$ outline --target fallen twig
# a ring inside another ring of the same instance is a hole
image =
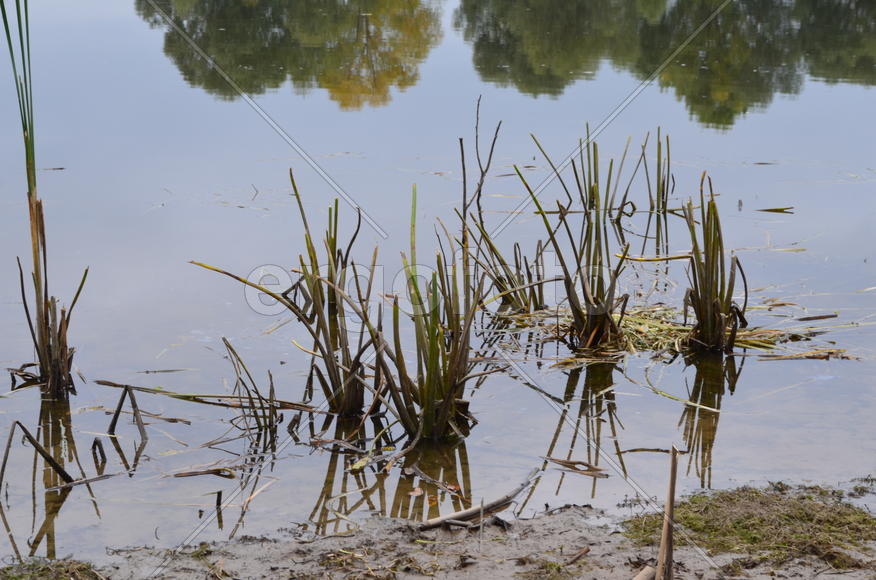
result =
[[[420,531],[432,529],[440,526],[449,520],[462,521],[468,520],[476,516],[496,511],[505,507],[512,502],[514,498],[530,485],[532,480],[538,471],[538,469],[533,469],[524,481],[513,490],[507,494],[496,500],[466,509],[430,519],[420,525]]]

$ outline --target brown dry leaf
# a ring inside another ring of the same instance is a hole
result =
[[[594,477],[607,478],[608,474],[604,472],[604,469],[584,461],[574,460],[570,460],[548,457],[543,457],[548,461],[556,464],[563,468],[562,470],[572,473]]]
[[[212,475],[224,478],[231,479],[236,477],[234,472],[227,468],[214,468],[210,469],[207,469],[195,471],[180,472],[173,474],[173,477],[179,478],[186,477],[191,477],[203,475]]]
[[[827,319],[834,318],[838,317],[838,314],[832,314],[816,315],[810,316],[806,316],[797,318],[798,321],[813,321]]]

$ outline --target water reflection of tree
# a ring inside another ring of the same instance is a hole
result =
[[[742,369],[741,364],[737,367],[735,358],[716,354],[706,354],[687,361],[696,369],[693,385],[689,390],[689,401],[694,404],[685,407],[678,425],[683,427],[683,437],[687,447],[688,457],[688,474],[693,466],[703,488],[711,488],[712,476],[712,457],[716,439],[722,400],[727,389],[732,395]]]
[[[815,77],[831,82],[851,82],[869,85],[876,84],[876,2],[872,0],[797,0],[794,6],[794,16],[800,23],[800,41],[805,53],[810,73]]]
[[[504,0],[462,0],[454,21],[474,48],[474,65],[483,79],[503,85],[513,85],[524,93],[558,95],[577,78],[592,78],[603,58],[611,58],[621,64],[630,62],[638,55],[634,40],[637,34],[637,4],[626,0],[600,0],[595,2],[538,0],[526,0],[511,2]]]
[[[296,89],[324,88],[342,108],[349,109],[387,104],[392,86],[403,89],[417,82],[419,66],[440,38],[440,16],[438,7],[429,0],[363,0],[356,2],[341,0],[306,0],[291,2],[272,0],[163,0],[161,6],[192,39],[248,93],[259,94],[279,87],[288,79]],[[238,96],[219,74],[202,60],[179,34],[169,29],[165,37],[164,51],[176,65],[188,82],[222,98],[232,99]],[[161,17],[146,0],[134,0],[138,13],[153,26],[163,25]]]
[[[769,105],[775,93],[798,94],[806,72],[829,81],[847,81],[870,84],[876,82],[876,3],[871,0],[743,0],[729,3],[657,79],[661,86],[674,92],[700,122],[710,126],[727,127],[748,110]],[[515,3],[496,0],[463,0],[455,16],[455,24],[473,45],[475,66],[484,80],[513,86],[528,94],[559,94],[576,79],[591,77],[602,59],[645,79],[714,12],[719,0],[598,0],[594,1],[524,0]]]

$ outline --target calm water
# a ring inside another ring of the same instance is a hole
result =
[[[300,400],[308,357],[290,343],[302,333],[293,323],[267,334],[284,317],[253,312],[238,285],[187,264],[193,258],[244,274],[264,265],[291,267],[301,248],[299,223],[289,195],[288,168],[294,168],[311,215],[321,220],[334,191],[275,130],[279,126],[374,219],[387,238],[365,225],[359,240],[363,253],[379,241],[389,287],[406,240],[411,185],[418,186],[421,245],[427,249],[434,217],[452,220],[460,189],[457,137],[472,138],[476,99],[482,95],[482,133],[504,120],[487,194],[487,211],[498,224],[523,197],[511,164],[526,165],[534,183],[549,173],[528,135],[533,132],[558,159],[572,150],[588,122],[596,128],[710,16],[717,3],[649,0],[605,2],[489,1],[250,2],[179,0],[159,5],[216,62],[209,68],[148,2],[39,3],[32,8],[40,190],[46,204],[53,291],[68,298],[84,265],[93,269],[72,326],[77,365],[85,377],[67,419],[63,409],[41,407],[33,390],[8,395],[0,409],[3,428],[15,420],[58,437],[72,430],[82,468],[89,478],[97,473],[90,449],[95,436],[104,442],[107,472],[121,474],[59,494],[29,448],[15,440],[3,490],[3,510],[20,552],[100,558],[106,545],[176,545],[209,513],[221,489],[225,500],[243,483],[247,488],[197,539],[201,541],[298,527],[328,532],[372,511],[415,518],[459,508],[460,502],[413,477],[367,473],[343,476],[342,458],[292,444],[256,478],[175,477],[174,473],[247,461],[245,440],[203,447],[233,428],[234,412],[141,394],[141,408],[192,423],[149,421],[149,440],[130,474],[140,436],[128,421],[120,427],[120,455],[104,434],[119,391],[93,384],[97,378],[188,393],[228,393],[234,378],[220,339],[228,336],[260,381],[272,370],[280,399]],[[821,324],[847,325],[818,338],[856,354],[858,361],[763,361],[741,356],[734,367],[651,364],[647,357],[631,357],[622,365],[568,373],[518,357],[537,385],[567,405],[567,416],[513,377],[493,375],[470,398],[479,423],[462,446],[424,451],[419,464],[429,476],[455,486],[473,503],[500,495],[542,462],[542,455],[588,459],[587,434],[646,494],[663,497],[667,470],[665,450],[673,444],[696,451],[684,459],[684,490],[778,480],[838,483],[876,471],[874,351],[876,170],[872,115],[876,77],[876,2],[731,2],[599,135],[603,155],[619,155],[628,136],[637,142],[659,126],[671,135],[676,188],[674,206],[696,192],[699,172],[709,171],[719,191],[727,242],[743,260],[757,307],[774,298],[794,305],[751,312],[754,324],[785,327],[804,315],[839,314]],[[0,287],[0,364],[16,367],[32,358],[13,263],[28,251],[24,179],[15,97],[5,59],[0,94],[0,261],[6,274]],[[563,503],[589,503],[612,510],[636,489],[601,457],[610,477],[597,480],[549,469],[517,512],[524,516]],[[496,240],[507,247],[541,237],[540,225],[524,212]],[[678,304],[686,281],[678,262],[671,266],[669,288],[648,298]],[[666,392],[722,410],[704,413],[648,390],[645,376]],[[630,288],[649,287],[654,268],[631,268]],[[670,235],[671,251],[686,252],[689,241]],[[71,474],[79,475],[68,439],[64,449]],[[218,71],[220,67],[253,101],[244,100]],[[793,215],[756,211],[791,206]],[[240,504],[255,493],[239,526]]]

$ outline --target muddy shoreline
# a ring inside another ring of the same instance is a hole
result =
[[[430,576],[441,578],[581,578],[629,580],[646,565],[656,562],[657,547],[636,545],[622,534],[618,523],[602,525],[593,522],[605,515],[587,506],[567,506],[529,520],[510,520],[494,516],[484,527],[422,530],[411,522],[377,517],[366,520],[357,531],[342,535],[314,538],[287,532],[285,539],[245,537],[235,541],[201,545],[183,549],[154,577],[179,579],[234,578],[408,578]],[[852,579],[874,578],[873,557],[858,551],[854,555],[867,564],[865,568],[836,570],[815,557],[803,557],[777,566],[764,563],[754,564],[747,554],[717,554],[706,557],[691,547],[678,547],[675,552],[676,578],[804,578],[840,576]],[[147,548],[116,550],[109,564],[97,569],[106,578],[130,579],[147,577],[160,566],[169,552]]]

